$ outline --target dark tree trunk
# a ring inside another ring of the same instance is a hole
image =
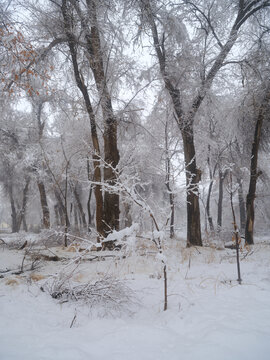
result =
[[[245,230],[246,218],[246,213],[244,197],[243,192],[242,180],[241,178],[237,178],[238,188],[238,198],[239,204],[240,222],[240,228],[241,234],[244,234]]]
[[[13,192],[13,185],[10,183],[8,186],[9,199],[10,199],[11,210],[12,228],[12,233],[18,232],[19,231],[17,219],[17,212],[14,199]]]
[[[91,183],[88,196],[87,206],[88,218],[88,231],[90,231],[91,226],[92,222],[91,205],[91,203],[92,191],[93,187]]]
[[[235,213],[233,203],[233,198],[232,179],[232,173],[230,173],[230,201],[233,219],[234,234],[235,238],[236,246],[237,267],[238,278],[237,280],[241,285],[242,279],[241,280],[240,266],[239,249],[240,237],[236,221]]]
[[[89,190],[87,204],[88,222],[88,232],[90,232],[91,228],[92,221],[91,206],[91,202],[93,186],[91,182],[90,166],[90,162],[88,158],[87,160],[87,169],[88,179],[90,183],[90,188]]]
[[[187,203],[187,246],[202,246],[201,233],[200,217],[199,198],[199,194],[198,183],[200,180],[200,170],[197,168],[196,163],[195,151],[193,135],[193,128],[189,128],[182,132],[183,141],[184,145],[184,152],[186,175],[186,187],[187,195],[186,199]]]
[[[50,228],[50,215],[49,208],[47,203],[47,199],[45,187],[44,183],[41,181],[37,181],[37,183],[40,195],[40,199],[42,211],[43,216],[42,219],[43,228],[48,229]]]
[[[266,94],[260,106],[256,123],[253,142],[252,147],[251,157],[250,172],[250,176],[249,189],[247,194],[246,203],[246,212],[247,216],[245,230],[245,242],[248,244],[254,244],[253,234],[254,230],[254,222],[255,216],[254,207],[254,203],[256,195],[256,190],[257,180],[261,173],[261,172],[257,170],[258,159],[258,155],[262,128],[263,122],[267,109],[270,99],[270,82],[266,90]]]

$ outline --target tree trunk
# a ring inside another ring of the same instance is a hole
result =
[[[8,191],[10,200],[11,210],[12,228],[12,233],[18,232],[19,230],[17,220],[17,212],[14,199],[13,192],[13,185],[10,183],[8,186]]]
[[[100,102],[102,110],[104,122],[104,133],[103,137],[104,141],[104,158],[105,162],[104,173],[104,180],[110,188],[110,191],[105,188],[104,199],[104,210],[105,232],[108,233],[115,229],[119,230],[119,217],[120,213],[119,206],[119,193],[113,193],[117,180],[117,175],[115,170],[119,162],[119,154],[117,144],[117,121],[113,112],[111,96],[108,89],[106,76],[104,71],[103,56],[100,39],[96,10],[96,6],[94,1],[86,0],[88,8],[89,16],[91,20],[91,30],[87,27],[84,21],[82,21],[82,26],[85,30],[85,38],[87,42],[87,47],[89,55],[89,63],[94,76],[96,85],[100,98]]]
[[[40,195],[40,199],[43,217],[42,220],[43,228],[48,229],[50,228],[50,215],[49,208],[47,202],[47,198],[46,193],[45,186],[43,182],[38,180],[37,183]]]
[[[23,223],[23,230],[26,231],[27,231],[27,227],[25,215],[26,215],[26,211],[28,196],[28,192],[29,188],[30,178],[27,178],[26,181],[25,188],[24,186],[23,192],[22,207],[19,215],[18,222],[17,227],[18,225],[18,231],[21,227],[21,223]]]
[[[244,234],[245,230],[246,218],[246,213],[244,197],[243,192],[242,180],[241,178],[237,178],[238,188],[238,198],[239,204],[240,222],[240,228],[241,234]]]
[[[199,198],[199,194],[198,183],[200,180],[200,170],[197,168],[196,163],[195,151],[193,135],[193,127],[182,131],[182,134],[184,146],[185,170],[186,170],[186,187],[187,217],[187,246],[202,246],[201,233],[200,217]]]
[[[174,226],[175,210],[174,195],[171,188],[170,184],[171,172],[171,160],[169,154],[168,133],[168,122],[166,118],[165,129],[165,145],[166,157],[165,161],[166,171],[165,184],[167,188],[169,194],[170,212],[170,238],[174,238]]]
[[[59,207],[58,209],[59,205],[57,204],[55,206],[54,204],[55,218],[56,225],[57,227],[61,225],[60,220]]]
[[[61,226],[64,226],[65,224],[65,207],[62,200],[60,193],[56,190],[54,191],[57,202],[57,208],[59,215]],[[70,225],[69,221],[68,222]]]
[[[227,171],[223,172],[221,171],[223,170],[219,170],[219,191],[218,204],[218,208],[217,225],[218,231],[220,231],[222,227],[222,219],[223,201],[223,184],[227,174]]]
[[[77,52],[76,48],[77,44],[77,41],[74,35],[71,31],[72,27],[72,21],[70,13],[68,13],[67,2],[66,0],[62,0],[62,12],[64,20],[65,31],[68,41],[73,67],[76,83],[81,92],[83,96],[87,112],[89,117],[91,130],[91,134],[94,151],[92,156],[94,168],[94,180],[96,183],[94,187],[94,191],[96,200],[96,228],[99,235],[104,236],[103,207],[103,199],[101,182],[102,178],[101,176],[100,161],[100,150],[96,127],[95,114],[93,110],[87,87],[84,83],[83,79],[79,70],[77,59]],[[98,241],[100,240],[98,236]]]
[[[261,173],[257,171],[258,157],[259,148],[261,136],[261,132],[264,118],[266,113],[268,104],[270,100],[270,82],[266,90],[266,94],[260,106],[256,123],[253,142],[252,147],[251,157],[250,172],[250,178],[249,189],[247,194],[246,203],[246,210],[247,216],[245,230],[245,240],[246,244],[254,244],[253,234],[254,230],[254,222],[255,216],[254,207],[254,203],[256,195],[256,190],[257,180]]]
[[[88,195],[87,205],[88,221],[88,232],[92,231],[91,230],[92,219],[91,208],[91,201],[93,186],[91,182],[90,167],[90,162],[88,158],[87,161],[87,169],[88,179],[90,183],[90,187]]]
[[[206,205],[206,210],[207,218],[209,223],[210,231],[213,232],[214,232],[214,228],[212,216],[210,214],[210,204],[211,196],[214,180],[214,178],[217,166],[217,162],[215,165],[212,171],[210,160],[210,156],[211,148],[209,144],[208,146],[208,156],[207,160],[209,171],[210,182],[208,190]]]
[[[77,207],[75,205],[74,207],[74,221],[75,231],[78,231],[79,230],[78,219]]]
[[[131,206],[129,202],[125,201],[124,201],[123,205],[124,209],[124,226],[125,228],[128,227],[132,226],[132,219],[130,211],[131,210]]]
[[[82,219],[82,224],[84,229],[85,228],[86,230],[87,226],[86,219],[85,215],[81,202],[79,194],[77,190],[76,186],[74,186],[74,194],[77,204],[78,209]]]

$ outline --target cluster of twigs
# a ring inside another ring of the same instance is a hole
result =
[[[113,277],[108,276],[96,281],[77,285],[78,284],[72,284],[66,276],[61,282],[61,279],[57,279],[50,285],[41,288],[41,290],[48,292],[52,298],[57,299],[60,303],[71,302],[77,302],[81,305],[86,305],[92,308],[102,307],[103,311],[110,313],[116,312],[120,313],[121,312],[129,311],[130,307],[134,302],[134,295],[132,290],[122,281]]]

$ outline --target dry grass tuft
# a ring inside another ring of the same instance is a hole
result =
[[[31,280],[36,282],[42,280],[46,278],[47,277],[41,274],[38,274],[34,273],[30,275],[30,278]]]
[[[15,279],[7,279],[5,282],[6,285],[13,286],[19,285],[19,281]]]

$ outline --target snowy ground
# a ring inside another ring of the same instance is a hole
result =
[[[83,261],[74,272],[73,281],[80,283],[97,279],[109,274],[119,278],[134,291],[131,304],[122,311],[113,311],[100,308],[91,308],[72,302],[61,304],[47,293],[39,289],[51,280],[50,276],[67,268],[68,260],[55,262],[43,261],[38,269],[18,275],[7,273],[0,280],[0,306],[1,310],[0,333],[0,360],[97,360],[101,359],[120,360],[151,360],[189,360],[194,359],[269,360],[270,354],[270,238],[259,239],[248,255],[246,251],[241,255],[242,286],[236,283],[235,250],[216,250],[211,248],[187,249],[177,241],[171,242],[166,250],[168,262],[169,308],[163,313],[163,285],[161,265],[155,258],[155,248],[142,247],[131,255],[118,252],[114,258],[106,257],[104,261]],[[0,270],[19,268],[26,250],[9,249],[3,244],[0,249]],[[77,255],[57,247],[49,250],[61,257],[70,258]],[[27,256],[24,263],[26,269],[30,262]],[[2,236],[8,243],[8,236]],[[90,257],[97,255],[91,252]],[[108,251],[103,255],[111,255]]]

